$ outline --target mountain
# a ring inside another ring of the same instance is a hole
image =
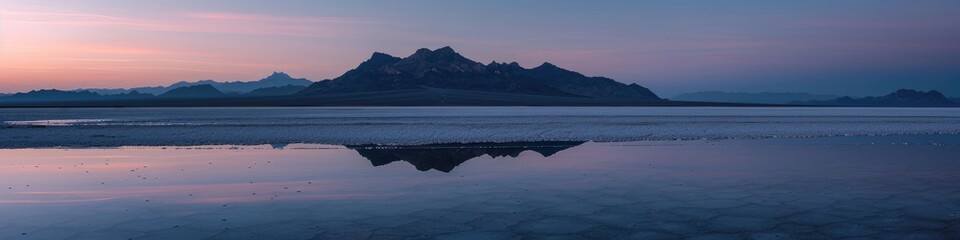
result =
[[[884,96],[874,97],[853,98],[848,96],[824,101],[812,101],[804,102],[801,104],[818,105],[845,106],[867,106],[890,107],[959,107],[960,103],[952,101],[936,90],[925,92],[908,89],[902,89]]]
[[[166,98],[214,98],[223,97],[226,95],[213,86],[208,84],[203,85],[187,86],[176,88],[160,95],[157,97]]]
[[[111,94],[126,93],[135,91],[157,95],[164,93],[177,88],[202,85],[210,85],[224,93],[237,93],[242,94],[251,92],[256,89],[274,87],[279,87],[291,85],[298,86],[308,86],[314,82],[303,78],[294,78],[283,72],[273,72],[271,75],[259,80],[246,82],[241,81],[229,82],[219,82],[211,80],[204,80],[192,82],[181,81],[168,86],[144,87],[140,87],[128,89],[79,89],[76,91],[89,91],[104,94]]]
[[[510,94],[610,100],[640,102],[663,101],[649,90],[636,84],[626,85],[604,77],[587,77],[581,74],[560,68],[548,63],[532,69],[527,69],[514,62],[509,64],[493,62],[485,65],[464,57],[448,46],[434,50],[420,49],[406,58],[400,58],[381,53],[374,53],[371,58],[337,78],[314,83],[297,94],[303,96],[407,90],[440,89],[463,90],[478,92],[505,93]]]
[[[153,94],[143,93],[141,93],[135,90],[127,93],[111,94],[104,95],[102,96],[106,99],[137,99],[150,98],[155,96]]]
[[[960,103],[960,98],[951,98],[950,100],[956,103]]]
[[[256,89],[244,95],[248,96],[279,96],[292,95],[297,93],[301,91],[306,88],[306,86],[292,85],[283,86],[260,88]]]
[[[307,86],[313,83],[312,81],[302,78],[293,78],[287,74],[282,72],[274,72],[269,76],[258,81],[246,82],[218,82],[210,80],[205,80],[197,82],[179,82],[167,87],[169,88],[173,88],[189,86],[204,85],[210,85],[224,93],[248,93],[254,90],[262,88],[292,85],[299,86]]]
[[[140,93],[135,91],[127,93],[102,95],[91,91],[67,91],[52,89],[43,89],[41,90],[36,90],[25,93],[18,93],[0,97],[0,101],[33,102],[76,101],[103,100],[141,99],[153,97],[153,95]]]
[[[53,89],[42,89],[40,90],[35,90],[24,93],[16,93],[4,98],[4,100],[13,101],[54,101],[77,100],[88,100],[101,98],[103,95],[88,91],[65,91]]]
[[[503,157],[518,157],[522,152],[529,151],[536,152],[545,157],[549,157],[558,152],[583,144],[583,142],[554,141],[556,142],[521,142],[495,143],[435,144],[412,146],[351,145],[346,148],[355,150],[363,157],[368,159],[375,166],[380,166],[395,162],[402,161],[410,163],[417,169],[421,171],[437,170],[443,172],[451,172],[454,168],[471,159],[486,155],[492,158]]]
[[[134,92],[149,94],[154,95],[158,95],[163,93],[172,89],[173,88],[169,88],[161,86],[156,86],[154,87],[139,87],[127,89],[123,88],[84,88],[71,90],[77,92],[88,91],[96,93],[102,95],[107,95],[124,94]]]
[[[676,101],[712,102],[741,103],[774,104],[787,104],[795,102],[822,101],[834,99],[841,96],[829,95],[813,94],[798,92],[766,92],[756,93],[734,92],[710,91],[698,92],[681,94],[669,99]]]
[[[512,62],[510,69],[516,71],[520,74],[526,74],[535,78],[540,82],[548,86],[553,87],[566,92],[582,96],[604,99],[626,99],[646,101],[658,101],[662,100],[658,96],[648,89],[634,83],[627,85],[605,77],[587,77],[579,73],[561,68],[547,62],[539,66],[528,70],[518,69],[516,64]]]

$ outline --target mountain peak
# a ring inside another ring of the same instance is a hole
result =
[[[457,53],[454,49],[449,46],[444,46],[446,47],[439,48],[433,51],[434,53],[442,55],[449,54],[457,54]]]
[[[944,98],[946,97],[936,90],[932,90],[928,92],[919,91],[911,89],[900,89],[888,95],[888,96],[893,97],[907,98],[928,97]]]
[[[383,66],[392,64],[400,60],[400,58],[395,57],[391,55],[379,52],[374,52],[370,58],[359,65],[356,69],[375,69]]]
[[[416,51],[415,51],[414,55],[419,55],[430,54],[434,52],[427,48],[421,48]]]
[[[400,72],[404,72],[413,74],[417,76],[423,76],[426,72],[433,71],[470,72],[477,72],[482,71],[483,65],[479,63],[464,57],[449,47],[445,47],[434,50],[423,48],[419,49],[413,54],[408,57],[399,60],[391,66]]]
[[[370,60],[381,59],[390,58],[388,59],[396,58],[391,55],[384,53],[378,52],[374,52],[370,58]]]
[[[285,73],[281,71],[282,72],[277,72],[275,71],[269,76],[261,80],[273,81],[280,80],[287,80],[292,79],[292,77]]]
[[[558,69],[559,67],[553,64],[548,62],[545,62],[540,65],[541,66],[535,67],[538,69]]]
[[[465,59],[463,56],[456,52],[453,48],[448,46],[432,50],[425,48],[418,49],[415,53],[409,56],[413,58],[432,59],[445,59],[449,60],[458,59]]]
[[[380,65],[384,63],[396,61],[400,59],[391,55],[379,52],[374,52],[370,58],[362,64],[366,64],[368,63],[376,65]]]

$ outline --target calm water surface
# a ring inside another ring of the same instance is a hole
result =
[[[960,146],[947,143],[899,144],[902,139],[866,140],[857,142],[801,141],[786,143],[773,141],[672,143],[641,142],[637,143],[547,142],[484,144],[442,144],[386,147],[371,145],[348,146],[301,144],[284,145],[172,147],[131,147],[95,149],[0,149],[0,239],[407,239],[411,238],[470,239],[587,238],[642,239],[702,238],[707,239],[827,239],[831,238],[900,239],[956,239],[960,233]]]

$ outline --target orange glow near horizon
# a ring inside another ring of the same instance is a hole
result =
[[[40,12],[0,10],[0,86],[0,92],[55,88],[61,89],[130,87],[164,85],[179,81],[192,81],[204,79],[231,80],[256,80],[274,71],[286,71],[298,77],[324,78],[331,77],[348,66],[345,62],[339,65],[301,53],[294,54],[279,45],[268,42],[282,42],[288,38],[321,38],[350,33],[355,25],[378,24],[374,22],[341,18],[278,17],[274,16],[209,12],[194,12],[182,14],[170,14],[158,19],[140,18],[133,19],[107,15],[64,12]],[[307,52],[338,52],[322,46],[311,46]],[[301,42],[290,42],[294,47]]]
[[[923,4],[900,0],[871,5],[831,1],[723,4],[707,1],[686,3],[631,1],[604,2],[554,1],[550,4],[497,0],[480,2],[436,1],[416,3],[385,1],[202,1],[173,0],[156,2],[102,0],[42,2],[23,0],[0,0],[0,94],[38,89],[119,88],[167,85],[184,80],[255,81],[277,71],[316,81],[338,77],[379,51],[402,58],[421,48],[435,49],[449,45],[468,58],[482,63],[515,61],[528,68],[547,62],[590,76],[605,76],[624,83],[638,83],[665,97],[690,91],[801,92],[857,96],[886,94],[897,89],[938,90],[950,96],[959,96],[960,28],[960,2],[942,1]]]

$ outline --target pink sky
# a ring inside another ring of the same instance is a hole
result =
[[[789,3],[718,4],[712,1],[678,4],[669,1],[633,2],[603,1],[587,3],[561,0],[548,5],[532,2],[495,1],[482,4],[416,0],[412,3],[361,1],[330,3],[295,1],[276,3],[243,0],[199,2],[179,0],[147,3],[110,0],[54,2],[50,3],[21,0],[0,1],[0,93],[39,89],[109,88],[166,85],[179,81],[210,79],[222,81],[257,80],[276,70],[313,80],[333,78],[352,68],[377,51],[403,57],[420,48],[452,47],[467,57],[480,62],[515,61],[529,68],[546,61],[589,75],[610,77],[622,82],[637,83],[667,94],[698,90],[792,90],[841,94],[855,90],[852,94],[882,93],[897,88],[937,89],[960,96],[960,16],[960,3],[883,0],[870,5],[816,1]],[[822,88],[827,83],[844,86]]]

